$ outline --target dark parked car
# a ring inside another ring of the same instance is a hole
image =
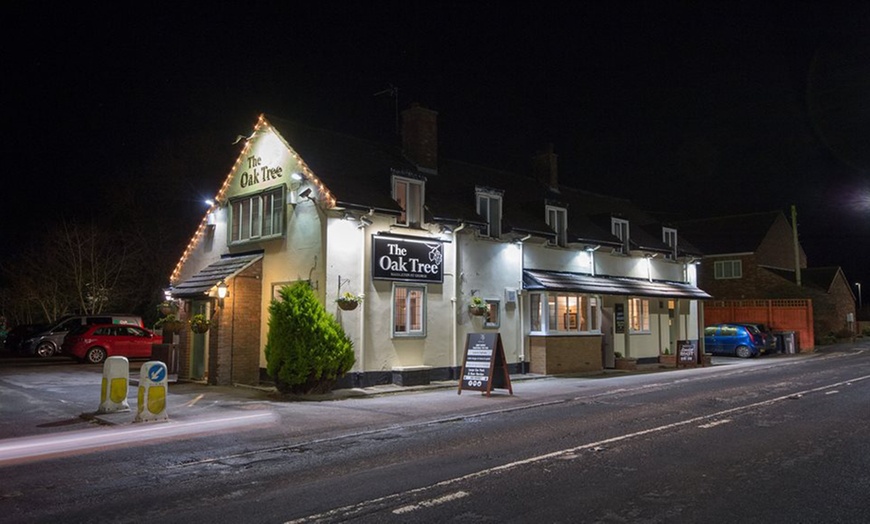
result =
[[[765,342],[762,333],[754,326],[727,323],[713,325],[705,327],[705,352],[717,355],[737,356],[742,358],[757,357],[765,348]]]
[[[108,356],[121,356],[135,358],[149,358],[152,353],[152,345],[156,343],[162,343],[162,337],[144,328],[134,325],[104,324],[79,326],[70,332],[64,340],[62,347],[62,353],[88,363],[102,363]]]
[[[762,353],[769,354],[776,352],[777,348],[777,342],[775,334],[763,323],[755,323],[735,322],[735,324],[739,324],[756,328],[761,333],[764,342],[764,346],[762,349]]]
[[[45,331],[49,326],[46,324],[20,324],[8,331],[5,341],[5,349],[13,353],[21,353],[25,352],[24,345],[26,340],[38,333]]]

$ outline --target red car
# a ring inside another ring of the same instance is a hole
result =
[[[162,343],[162,337],[144,328],[133,325],[109,324],[96,324],[79,327],[66,336],[62,345],[62,353],[89,363],[102,363],[108,356],[120,356],[136,358],[149,358],[152,353],[152,343]]]

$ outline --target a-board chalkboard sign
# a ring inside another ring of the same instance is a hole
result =
[[[694,365],[698,363],[697,345],[694,340],[677,340],[677,351],[678,365]]]
[[[481,391],[488,396],[493,388],[507,389],[512,396],[512,388],[501,338],[499,333],[469,333],[467,337],[462,371],[459,383],[458,395],[464,389]]]

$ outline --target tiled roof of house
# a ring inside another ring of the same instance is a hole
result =
[[[425,199],[427,220],[439,223],[464,223],[474,226],[486,226],[486,219],[476,213],[476,188],[487,188],[501,193],[503,200],[502,235],[522,236],[530,234],[539,237],[552,238],[556,235],[546,222],[546,203],[554,203],[568,208],[568,242],[573,243],[619,246],[621,241],[611,233],[610,215],[628,218],[632,222],[631,240],[636,248],[667,253],[670,249],[661,241],[661,232],[650,234],[642,225],[651,226],[655,221],[628,200],[565,187],[553,192],[535,177],[444,158],[440,158],[437,174],[422,172],[403,155],[400,146],[369,141],[309,126],[270,115],[266,117],[290,147],[296,151],[316,176],[323,181],[335,197],[338,206],[399,214],[402,208],[391,198],[391,175],[397,171],[426,179]]]
[[[841,271],[841,268],[837,266],[832,267],[806,268],[801,268],[801,281],[803,286],[810,287],[826,292],[829,292],[837,276]],[[764,268],[773,273],[793,283],[796,283],[796,274],[794,271],[768,268]]]
[[[755,252],[774,223],[783,214],[779,211],[773,211],[711,218],[680,221],[674,222],[680,238],[684,238],[703,253],[708,255],[728,253],[748,253]]]

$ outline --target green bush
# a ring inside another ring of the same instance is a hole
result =
[[[870,337],[870,326],[863,328],[862,333],[865,336]]]
[[[355,361],[352,343],[337,320],[319,303],[308,283],[302,282],[284,287],[280,290],[280,300],[273,300],[270,306],[269,328],[265,350],[268,374],[274,381],[277,389],[282,393],[305,394],[325,393],[331,390],[337,380],[350,370]]]

